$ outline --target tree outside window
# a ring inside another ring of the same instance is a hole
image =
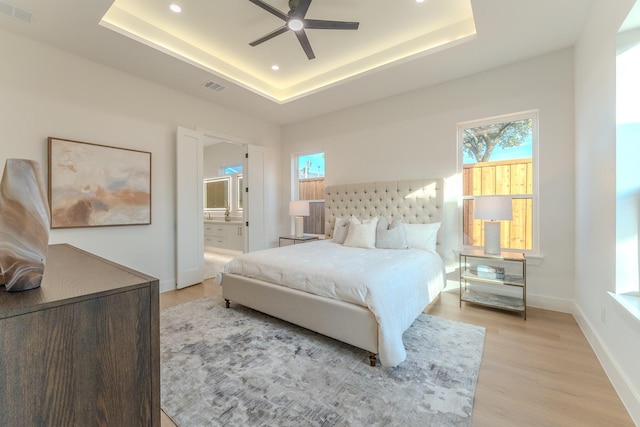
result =
[[[501,225],[501,248],[532,251],[534,247],[534,187],[535,172],[534,163],[534,149],[537,142],[537,112],[533,111],[458,124],[458,136],[460,145],[463,192],[462,214],[463,246],[480,247],[484,245],[483,221],[473,219],[474,200],[476,196],[499,195],[508,195],[512,196],[513,217],[512,221],[503,221]]]

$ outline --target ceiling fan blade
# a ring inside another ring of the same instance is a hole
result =
[[[309,8],[310,4],[312,0],[299,0],[297,5],[294,10],[294,14],[300,18],[304,18]]]
[[[298,31],[294,31],[299,41],[309,60],[315,59],[315,55],[311,47],[310,43],[304,30],[304,29]]]
[[[323,20],[307,19],[303,19],[304,29],[325,29],[348,30],[357,30],[359,26],[359,22],[333,21]]]
[[[249,44],[254,47],[262,43],[275,37],[288,31],[290,30],[286,24],[281,27],[256,40],[250,43]]]
[[[249,0],[249,1],[263,9],[268,12],[285,21],[289,20],[288,19],[288,15],[284,13],[270,5],[266,3],[261,0]]]

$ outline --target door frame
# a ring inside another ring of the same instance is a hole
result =
[[[204,128],[196,127],[196,131],[201,133],[204,139],[203,142],[203,148],[211,144],[204,143],[204,140],[211,139],[215,140],[219,143],[228,143],[242,145],[244,149],[245,156],[242,160],[243,166],[243,187],[242,191],[246,191],[248,184],[247,177],[249,173],[248,166],[246,159],[246,155],[251,144],[245,139],[225,134],[221,132],[214,131]],[[243,197],[243,209],[242,213],[243,217],[243,252],[248,252],[248,245],[249,241],[248,237],[249,231],[247,226],[249,207],[250,203],[247,197]],[[202,158],[200,163],[204,162],[204,158]]]
[[[178,189],[181,178],[176,176],[177,191],[176,198],[176,283],[179,288],[199,283],[205,278],[200,276],[204,276],[204,238],[203,193],[202,188],[203,178],[202,170],[204,165],[203,140],[207,138],[244,145],[246,154],[244,159],[243,182],[244,189],[247,196],[243,201],[243,209],[244,253],[266,248],[264,221],[264,166],[266,154],[266,147],[254,145],[243,139],[231,136],[218,132],[196,127],[195,130],[178,126],[177,131],[176,150],[180,150],[178,141],[183,135],[198,140],[198,147],[195,154],[191,153],[191,163],[195,162],[198,173],[200,178],[194,185],[198,187],[183,193]],[[187,206],[185,212],[181,217],[188,216],[195,224],[191,227],[181,228],[178,223],[180,220],[178,211],[182,210],[181,206]],[[186,164],[177,167],[177,176],[181,168],[187,168]],[[251,200],[256,201],[253,210]],[[250,193],[246,188],[254,188]],[[250,169],[255,169],[256,173],[252,173]],[[197,257],[200,261],[190,259]],[[187,280],[179,279],[188,276]]]

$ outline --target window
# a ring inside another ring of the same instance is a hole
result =
[[[635,313],[640,313],[640,176],[637,171],[637,162],[640,155],[640,112],[638,108],[638,100],[640,96],[640,84],[638,77],[640,70],[640,37],[631,31],[618,34],[618,53],[616,61],[616,120],[617,124],[616,131],[616,293],[627,295],[629,301],[635,301]],[[640,314],[635,315],[640,319]]]
[[[458,124],[459,163],[462,179],[462,242],[465,247],[482,247],[484,243],[483,221],[473,219],[474,202],[475,196],[500,195],[510,195],[512,199],[513,220],[501,222],[501,248],[528,251],[537,251],[534,232],[537,225],[535,218],[537,177],[534,152],[537,153],[537,110]]]
[[[324,198],[325,178],[325,160],[324,153],[321,152],[294,156],[293,161],[294,169],[293,196],[293,200],[310,200],[310,216],[304,218],[304,228],[303,230],[305,234],[325,234]]]
[[[243,166],[241,162],[237,164],[223,165],[219,166],[218,171],[218,175],[230,175],[239,174],[243,172]]]

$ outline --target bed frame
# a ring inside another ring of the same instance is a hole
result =
[[[222,278],[222,291],[228,309],[232,301],[368,351],[371,366],[375,366],[378,349],[378,325],[374,316],[367,308],[337,300],[234,274],[223,273]],[[429,223],[441,221],[444,196],[443,179],[424,179],[418,180],[336,185],[327,187],[325,193],[325,237],[331,239],[336,218],[354,216],[363,219],[378,216],[385,216],[391,220],[399,216],[405,223]],[[441,243],[442,227],[438,234],[438,248],[442,247]]]

